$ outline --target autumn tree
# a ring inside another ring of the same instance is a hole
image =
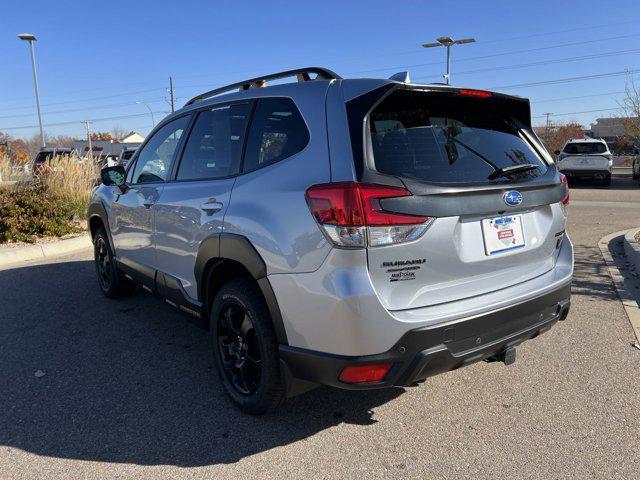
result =
[[[113,140],[113,138],[111,134],[107,132],[95,132],[91,134],[91,139],[94,141],[106,141]]]
[[[619,103],[624,116],[621,120],[625,130],[626,137],[635,145],[640,145],[640,88],[637,84],[634,77],[630,74],[627,78],[625,85],[625,95],[622,101]]]
[[[567,140],[574,138],[585,138],[581,124],[574,122],[570,122],[565,124],[550,124],[545,127],[536,128],[540,137],[548,151],[553,154],[556,151],[562,149]]]

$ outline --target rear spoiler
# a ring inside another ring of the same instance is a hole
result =
[[[416,91],[435,92],[450,93],[457,96],[465,96],[494,102],[500,105],[505,110],[505,114],[518,120],[522,128],[532,130],[530,103],[528,98],[509,95],[491,91],[453,87],[446,85],[408,85],[399,85],[399,88],[409,90]]]

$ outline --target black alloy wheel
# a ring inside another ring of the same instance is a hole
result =
[[[256,331],[250,316],[241,305],[231,300],[226,303],[221,310],[218,320],[217,339],[220,355],[225,376],[238,393],[248,396],[256,393],[260,384],[262,366],[260,351],[256,336]]]

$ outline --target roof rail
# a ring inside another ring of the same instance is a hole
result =
[[[185,105],[186,106],[199,102],[217,95],[237,89],[241,92],[253,88],[262,83],[271,80],[296,76],[299,83],[312,80],[342,79],[342,78],[331,70],[321,67],[308,67],[304,68],[290,70],[250,79],[235,83],[206,92],[195,97],[188,101]],[[309,74],[317,74],[316,78],[312,79]]]

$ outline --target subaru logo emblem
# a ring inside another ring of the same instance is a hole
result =
[[[503,195],[503,199],[505,203],[509,206],[516,206],[521,204],[523,199],[522,195],[519,191],[513,190],[512,191],[508,191]]]

